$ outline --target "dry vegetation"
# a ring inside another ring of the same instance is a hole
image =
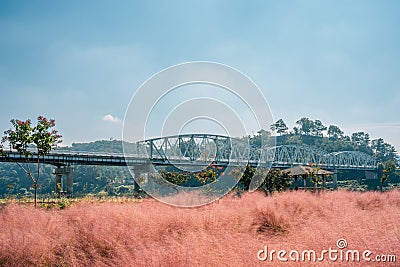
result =
[[[55,209],[47,210],[43,208],[35,209],[29,205],[7,204],[0,207],[0,266],[257,266],[398,266],[400,259],[400,191],[393,191],[381,194],[376,192],[361,193],[338,191],[317,195],[306,192],[288,192],[266,197],[260,193],[245,194],[240,198],[233,196],[227,196],[218,202],[198,208],[179,208],[168,206],[154,200],[145,200],[138,202],[118,200],[100,202],[82,201],[62,210]],[[336,249],[336,241],[340,238],[345,238],[349,244],[348,249],[370,250],[376,254],[397,254],[397,263],[375,264],[362,262],[355,264],[326,261],[317,263],[299,262],[258,261],[256,253],[266,245],[271,249],[301,250],[312,249],[319,251],[331,247]]]

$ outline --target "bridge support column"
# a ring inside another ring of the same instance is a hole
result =
[[[72,166],[67,166],[68,170],[67,169],[66,180],[66,192],[68,196],[72,196],[73,194],[73,170]]]
[[[137,169],[135,169],[133,170],[134,174],[134,190],[135,192],[139,192],[141,190],[139,184],[137,182],[141,174],[141,171]]]
[[[337,190],[337,172],[336,169],[333,175],[332,173],[333,183],[333,190]]]
[[[55,175],[55,192],[59,195],[62,190],[63,186],[62,185],[62,174],[56,173],[55,174],[55,169],[53,172]]]
[[[368,179],[377,179],[378,175],[377,177],[377,172],[373,171],[365,171],[365,178]]]
[[[141,184],[144,182],[148,184],[145,186],[149,186],[149,185],[152,181],[152,179],[146,178],[147,181],[141,181],[138,183],[140,177],[144,174],[150,172],[151,166],[150,164],[144,164],[140,165],[137,165],[133,167],[134,183],[134,190],[137,192],[141,191],[142,189],[140,185]]]
[[[56,177],[55,180],[56,185],[55,188],[55,192],[60,196],[61,194],[65,194],[68,196],[72,196],[73,194],[73,170],[72,166],[60,166],[62,167],[58,167],[53,170],[53,175],[54,173]],[[63,176],[65,176],[66,177],[65,182],[65,189],[64,191]]]

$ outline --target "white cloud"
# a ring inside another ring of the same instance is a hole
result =
[[[115,123],[119,123],[122,121],[118,118],[113,116],[114,115],[108,114],[102,117],[103,122],[104,121],[107,121]]]

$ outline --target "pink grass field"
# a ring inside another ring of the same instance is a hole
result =
[[[46,210],[42,208],[35,209],[30,205],[8,204],[0,208],[0,266],[355,266],[400,266],[400,192],[396,190],[384,193],[373,192],[361,193],[342,191],[314,194],[307,192],[286,192],[267,197],[261,193],[245,193],[241,198],[231,195],[209,205],[196,208],[182,208],[172,207],[150,199],[137,202],[122,199],[102,202],[81,201],[63,210]],[[345,238],[349,246],[342,251],[357,249],[361,252],[367,249],[373,253],[370,258],[380,255],[396,255],[397,262],[361,262],[332,261],[326,256],[322,262],[296,261],[281,262],[276,258],[260,261],[256,254],[267,245],[270,250],[295,250],[300,251],[313,249],[318,252],[327,248],[338,249],[336,243],[339,238]]]

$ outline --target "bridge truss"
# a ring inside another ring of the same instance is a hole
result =
[[[212,162],[221,164],[242,165],[248,163],[261,166],[270,166],[283,168],[298,165],[306,165],[311,164],[329,169],[349,169],[372,170],[376,169],[376,160],[372,156],[362,152],[356,151],[344,151],[329,153],[314,147],[302,145],[285,145],[261,148],[254,148],[250,146],[248,140],[244,139],[231,138],[226,136],[202,134],[189,134],[149,139],[139,143],[144,151],[153,164],[164,165],[162,164],[181,165],[189,164],[194,165],[206,165]]]
[[[299,145],[288,145],[260,148],[251,147],[246,139],[231,138],[226,136],[203,134],[189,134],[149,139],[144,141],[138,142],[136,154],[111,154],[65,151],[54,151],[41,158],[41,162],[57,166],[74,165],[86,165],[135,166],[150,164],[159,165],[193,165],[206,166],[210,164],[215,164],[235,166],[241,166],[248,163],[261,166],[283,168],[298,165],[306,165],[312,163],[318,166],[329,169],[349,169],[376,170],[376,160],[371,156],[365,153],[357,151],[344,151],[329,153],[314,147]],[[5,151],[4,155],[0,155],[0,161],[7,162],[24,162],[24,157],[15,151]],[[35,161],[38,156],[33,153],[31,160]]]
[[[211,163],[224,165],[229,164],[233,166],[240,166],[254,160],[253,152],[247,141],[244,139],[231,138],[226,136],[219,135],[197,134],[189,134],[185,135],[180,135],[157,138],[150,139],[140,142],[139,145],[142,149],[140,154],[146,154],[149,159],[155,164],[161,165],[163,164],[186,165],[207,165]]]
[[[296,165],[303,165],[312,164],[329,169],[351,169],[372,170],[376,169],[377,162],[374,157],[363,152],[357,151],[344,151],[328,153],[324,151],[314,147],[302,145],[284,145],[273,147],[266,149],[266,153],[270,154],[270,156],[274,155],[274,166],[279,167],[284,167]]]

